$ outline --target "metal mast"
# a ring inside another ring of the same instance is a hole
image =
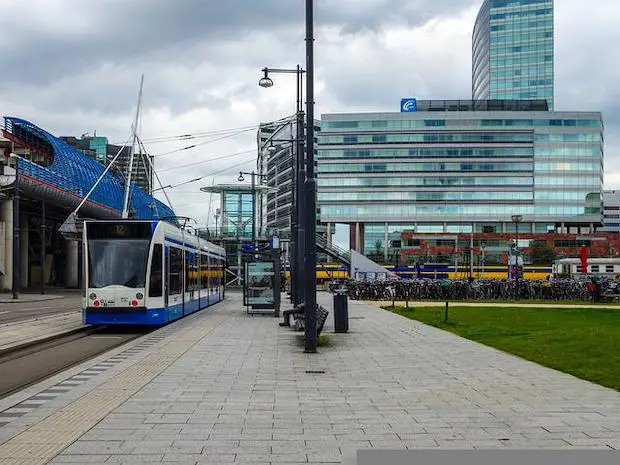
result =
[[[144,73],[141,77],[138,99],[135,118],[132,128],[133,140],[131,148],[126,181],[124,204],[122,216],[123,219],[128,218],[130,199],[131,180],[133,168],[134,155],[136,146],[138,126],[141,106],[144,78]]]

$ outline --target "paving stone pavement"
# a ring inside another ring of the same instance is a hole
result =
[[[52,315],[46,315],[35,318],[0,324],[0,352],[10,350],[23,345],[46,339],[79,330],[85,326],[80,312],[73,311]]]
[[[599,448],[620,448],[620,394],[362,303],[349,301],[350,333],[332,334],[332,313],[324,330],[330,334],[331,346],[320,348],[318,354],[304,354],[299,332],[279,327],[274,316],[248,316],[242,308],[239,295],[230,293],[227,301],[192,317],[154,345],[131,366],[131,358],[102,384],[63,404],[59,399],[47,418],[24,419],[23,430],[0,446],[0,463],[71,463],[140,464],[161,463],[202,464],[227,463],[275,464],[298,463],[340,463],[361,448],[404,449],[425,448]],[[320,301],[331,311],[330,295],[321,292]]]

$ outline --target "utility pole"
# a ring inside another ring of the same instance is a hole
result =
[[[15,165],[15,187],[13,201],[13,254],[12,265],[13,269],[12,282],[12,296],[15,300],[19,299],[19,293],[21,285],[21,243],[20,212],[20,198],[19,175],[19,157],[13,154],[10,155],[14,155]]]

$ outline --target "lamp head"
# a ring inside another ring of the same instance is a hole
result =
[[[264,77],[259,80],[259,86],[264,88],[268,88],[273,86],[273,81],[271,78],[267,77]]]
[[[244,180],[243,174],[241,173],[240,172],[238,179],[239,182],[243,182]]]
[[[267,146],[267,150],[270,154],[274,154],[277,150],[277,148],[275,146],[271,145],[268,148]]]
[[[264,88],[268,88],[273,86],[273,81],[268,75],[268,70],[264,68],[264,77],[262,77],[259,81],[259,86]]]

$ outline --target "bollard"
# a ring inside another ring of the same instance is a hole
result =
[[[336,333],[344,333],[348,332],[348,328],[349,324],[348,319],[348,298],[346,288],[340,288],[335,290],[334,295],[334,300],[333,304],[334,312],[334,329]]]
[[[446,301],[445,306],[445,313],[444,322],[447,323],[448,323],[448,317],[449,303],[450,302]]]

